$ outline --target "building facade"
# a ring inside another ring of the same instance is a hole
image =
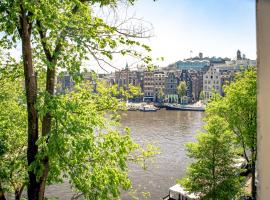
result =
[[[152,71],[144,71],[143,74],[143,92],[144,94],[143,101],[154,101],[155,96],[155,92],[154,77],[154,72]]]
[[[72,76],[67,73],[65,73],[61,74],[61,75],[57,77],[57,90],[56,88],[57,93],[65,93],[63,92],[68,91],[72,90],[75,84],[75,82],[72,78]]]
[[[177,69],[181,70],[185,70],[186,68],[186,70],[190,69],[199,70],[206,66],[210,66],[210,61],[208,60],[183,60],[185,61],[180,61],[176,62],[176,65],[175,63]]]
[[[195,70],[189,70],[190,78],[191,76],[192,86],[192,97],[191,101],[194,102],[198,101],[200,97],[200,94],[203,88],[203,73],[200,69],[199,71]]]
[[[165,94],[168,95],[177,94],[177,87],[179,83],[179,79],[178,74],[176,71],[170,71],[168,72],[167,73],[165,79]]]
[[[124,69],[119,71],[116,71],[115,74],[115,82],[118,86],[118,88],[124,87],[122,88],[127,89],[129,85],[130,84],[134,86],[141,87],[142,87],[142,80],[143,82],[142,74],[138,71],[132,71],[127,68]]]
[[[221,94],[221,74],[218,68],[214,67],[215,66],[210,66],[209,70],[203,75],[203,89],[205,97],[206,102],[207,101],[213,96],[213,92],[217,92],[217,93]]]
[[[164,99],[165,95],[165,80],[166,76],[164,71],[155,71],[153,75],[154,79],[154,101],[162,101]]]

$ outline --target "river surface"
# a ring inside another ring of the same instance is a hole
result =
[[[151,143],[159,147],[160,154],[156,156],[154,160],[147,162],[148,170],[144,170],[139,166],[132,164],[129,165],[130,169],[129,175],[133,183],[134,190],[129,192],[123,192],[121,199],[126,200],[133,200],[132,195],[138,196],[141,199],[145,199],[142,193],[146,192],[149,200],[159,200],[168,194],[168,188],[174,185],[177,179],[181,179],[185,174],[186,168],[190,160],[186,155],[185,148],[185,144],[195,140],[196,131],[202,129],[203,121],[204,112],[177,111],[168,111],[163,109],[156,112],[148,112],[130,111],[122,114],[122,125],[131,128],[131,134],[133,139],[139,144],[144,145]],[[70,199],[71,195],[71,191],[68,188],[67,183],[55,186],[50,186],[47,191],[48,196],[57,196],[61,199]]]
[[[133,165],[130,166],[130,177],[133,182],[134,189],[137,189],[137,194],[142,200],[143,198],[141,192],[150,192],[150,197],[147,199],[157,200],[167,195],[169,187],[174,185],[176,181],[184,176],[187,165],[190,161],[185,152],[185,144],[195,140],[196,131],[201,130],[203,124],[202,120],[204,113],[200,112],[180,111],[168,111],[164,109],[156,112],[129,112],[122,116],[122,124],[131,128],[131,134],[133,139],[137,142],[143,145],[150,143],[155,143],[160,149],[160,154],[156,156],[155,161],[148,163],[148,168],[146,171],[137,166]],[[129,200],[132,198],[126,194],[122,195],[122,199]]]

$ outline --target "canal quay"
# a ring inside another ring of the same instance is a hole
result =
[[[154,160],[147,163],[147,170],[143,170],[140,166],[133,164],[128,165],[130,169],[129,176],[133,183],[134,191],[127,192],[123,191],[121,198],[123,200],[133,200],[132,196],[138,196],[140,200],[145,199],[141,193],[148,193],[151,195],[146,199],[151,200],[158,200],[167,195],[169,186],[170,187],[176,184],[176,180],[184,177],[186,168],[190,161],[185,152],[185,144],[195,140],[196,132],[198,130],[202,130],[203,122],[204,112],[185,111],[175,111],[162,109],[155,112],[125,111],[121,114],[122,116],[121,122],[123,127],[129,127],[131,130],[131,136],[136,142],[144,146],[150,143],[159,147],[160,154],[156,156]],[[61,200],[71,199],[72,195],[68,182],[67,183],[49,186],[47,190],[46,195],[51,197],[56,196]]]

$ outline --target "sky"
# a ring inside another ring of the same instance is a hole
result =
[[[152,23],[154,30],[154,36],[146,42],[153,48],[152,57],[158,57],[163,56],[166,60],[158,64],[162,67],[182,59],[188,58],[191,56],[197,56],[200,51],[205,56],[213,57],[211,56],[235,58],[238,49],[245,54],[247,58],[256,59],[256,29],[255,6],[255,0],[158,0],[154,2],[151,0],[138,0],[133,7],[129,8],[128,13],[144,20]],[[121,65],[125,65],[128,60],[123,60]]]
[[[146,25],[152,24],[153,29],[152,33],[153,37],[142,41],[150,46],[153,49],[151,55],[154,59],[158,57],[164,57],[164,61],[154,61],[154,64],[163,67],[183,59],[189,58],[191,56],[197,56],[200,51],[205,56],[228,57],[232,59],[236,58],[236,52],[238,49],[245,54],[247,58],[256,59],[256,29],[255,6],[255,0],[155,0],[136,0],[135,5],[128,8],[118,8],[119,15],[124,15],[126,11],[129,16],[134,16],[145,21]],[[130,66],[135,61],[129,58],[116,57],[112,63],[119,69],[125,67],[127,62]],[[84,62],[88,69],[93,69],[99,73],[105,72],[98,66],[96,62]],[[116,70],[107,66],[108,73]],[[20,48],[13,53],[20,56]]]

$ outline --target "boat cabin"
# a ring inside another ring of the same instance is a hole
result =
[[[246,168],[248,163],[247,162],[245,158],[241,157],[238,158],[233,160],[235,161],[234,167],[241,169],[242,169]]]
[[[188,191],[184,191],[186,190],[179,184],[177,184],[169,188],[169,194],[167,196],[163,197],[163,200],[195,200],[199,199],[199,196],[193,193],[189,193]]]

